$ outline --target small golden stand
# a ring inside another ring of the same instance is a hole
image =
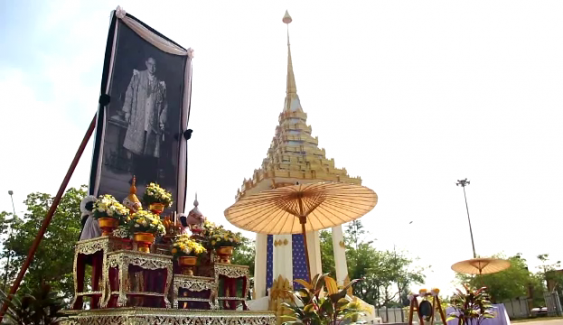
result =
[[[441,305],[441,302],[438,295],[439,291],[438,289],[432,289],[431,292],[427,292],[424,288],[417,294],[411,294],[409,297],[410,302],[409,319],[409,325],[413,325],[413,321],[414,311],[416,310],[419,320],[419,325],[425,325],[424,321],[424,317],[421,312],[419,303],[417,298],[419,297],[424,298],[432,295],[432,313],[429,325],[434,325],[434,321],[436,312],[437,309],[442,320],[442,324],[447,325],[445,313]]]

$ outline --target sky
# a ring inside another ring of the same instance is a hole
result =
[[[195,131],[188,145],[188,211],[197,190],[201,210],[209,219],[233,229],[224,218],[223,211],[234,202],[236,191],[265,157],[283,105],[287,62],[286,28],[281,20],[286,9],[294,19],[290,26],[293,63],[300,101],[322,149],[352,176],[362,176],[363,184],[379,193],[379,205],[361,219],[378,249],[399,249],[419,258],[416,265],[431,265],[424,287],[439,287],[451,292],[454,273],[450,268],[453,263],[473,257],[462,189],[454,184],[459,179],[468,178],[472,183],[466,188],[477,253],[482,256],[523,253],[533,271],[538,265],[536,255],[547,252],[555,260],[563,259],[560,247],[563,158],[561,147],[563,112],[563,1],[321,1],[137,1],[54,1],[4,0],[0,4],[0,92],[5,119],[0,130],[3,155],[0,182],[0,210],[12,211],[8,190],[13,190],[16,210],[20,214],[26,194],[38,191],[55,194],[96,110],[110,13],[118,5],[181,45],[195,49],[192,106],[189,127]],[[88,183],[92,146],[90,142],[69,184],[75,186]]]

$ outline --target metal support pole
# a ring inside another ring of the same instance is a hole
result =
[[[458,184],[457,182],[456,185],[461,185],[463,189],[465,202],[468,220],[470,233],[471,240],[473,253],[473,258],[477,258],[474,241],[471,222],[469,214],[467,199],[466,194],[465,187],[471,183],[466,179],[463,180],[458,180]]]

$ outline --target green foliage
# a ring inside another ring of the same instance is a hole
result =
[[[20,325],[45,325],[58,324],[59,319],[63,316],[62,311],[64,307],[63,299],[51,290],[51,286],[43,283],[34,289],[28,294],[24,294],[22,297],[14,296],[10,301],[4,292],[0,292],[1,303],[8,302],[8,308],[5,317],[9,324]]]
[[[401,252],[380,251],[372,246],[373,241],[366,241],[362,239],[368,235],[359,219],[347,224],[345,231],[346,256],[350,278],[365,279],[354,287],[354,294],[368,303],[372,304],[377,308],[384,306],[390,307],[403,306],[408,294],[410,285],[424,283],[423,268],[412,268],[413,260]],[[334,276],[334,263],[332,237],[329,231],[320,231],[321,255],[323,270]]]
[[[413,261],[401,253],[386,251],[379,251],[365,243],[361,243],[357,252],[352,250],[348,252],[349,258],[349,273],[352,278],[364,278],[364,280],[355,287],[354,294],[362,299],[378,308],[385,306],[389,307],[398,305],[393,300],[398,300],[400,305],[403,305],[402,297],[408,295],[409,286],[413,284],[420,284],[424,283],[423,268],[417,268],[413,269],[411,265]],[[357,264],[352,263],[356,260]]]
[[[240,239],[240,244],[234,251],[231,261],[231,263],[238,265],[245,265],[249,266],[250,277],[254,277],[255,259],[256,254],[254,241],[252,241],[248,238],[241,235],[239,239]]]
[[[338,288],[335,280],[326,274],[322,275],[316,275],[310,283],[303,280],[297,280],[303,287],[294,294],[302,306],[291,303],[282,303],[286,312],[282,319],[285,325],[299,324],[308,325],[322,325],[337,324],[341,321],[346,320],[354,324],[363,313],[360,304],[355,300],[349,301],[346,297],[346,290],[360,280],[354,280],[349,284],[342,288]],[[327,294],[321,298],[322,288]]]
[[[467,285],[464,285],[464,292],[458,289],[451,299],[451,305],[456,311],[449,314],[447,321],[454,319],[458,319],[458,325],[479,325],[482,320],[495,317],[492,311],[492,306],[489,300],[489,296],[486,291],[485,287],[475,290]]]
[[[74,244],[78,240],[80,232],[80,203],[86,194],[86,186],[78,188],[71,188],[64,194],[30,266],[24,278],[22,290],[25,292],[31,290],[39,284],[44,282],[51,283],[54,291],[60,292],[66,299],[73,295],[73,272]],[[22,221],[10,223],[13,230],[12,236],[5,241],[1,257],[5,260],[11,251],[10,264],[0,270],[2,278],[7,274],[9,284],[15,278],[27,256],[28,251],[36,237],[49,208],[54,199],[51,195],[44,193],[33,193],[28,195],[24,203],[28,209]],[[9,215],[3,211],[2,216]],[[5,222],[2,227],[6,228]]]
[[[563,273],[560,272],[561,266],[561,261],[551,262],[548,254],[541,254],[537,256],[542,264],[539,268],[542,274],[548,291],[554,291],[563,289]]]
[[[320,244],[321,256],[322,270],[327,273],[332,277],[336,277],[333,245],[331,232],[327,230],[321,230],[319,233]]]
[[[359,219],[356,220],[354,220],[347,224],[346,231],[345,229],[346,244],[353,246],[354,249],[357,250],[359,249],[359,245],[362,241],[362,237],[367,234],[363,225]]]

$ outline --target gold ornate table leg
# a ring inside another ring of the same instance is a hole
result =
[[[116,265],[118,269],[119,292],[117,304],[118,307],[126,307],[128,299],[126,294],[129,290],[128,261],[123,257],[121,257],[116,260]]]
[[[75,251],[74,258],[73,267],[73,271],[74,291],[74,297],[72,302],[71,305],[73,309],[77,309],[75,305],[76,305],[79,297],[78,296],[78,291],[79,293],[78,286],[78,274],[77,276],[78,270],[78,263],[79,253]],[[83,280],[82,283],[82,287],[79,292],[83,292],[84,285]]]
[[[179,288],[179,284],[174,284],[173,287],[173,295],[172,299],[173,304],[173,308],[176,309],[178,308],[178,304]]]
[[[106,250],[102,250],[102,279],[100,285],[100,289],[102,293],[101,296],[100,301],[99,303],[101,308],[106,308],[107,305],[111,296],[111,294],[108,295],[107,292],[109,287],[109,270],[107,262],[107,252]]]
[[[164,290],[164,300],[166,308],[171,308],[171,306],[170,302],[168,298],[168,294],[170,291],[170,287],[172,282],[173,272],[173,266],[171,265],[169,265],[166,269],[167,274],[165,287]]]

